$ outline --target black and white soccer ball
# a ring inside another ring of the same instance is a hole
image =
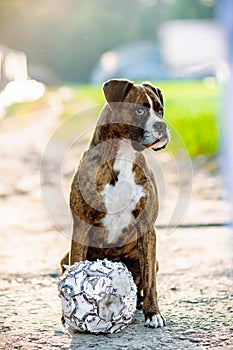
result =
[[[119,332],[123,329],[131,322],[136,309],[137,299],[137,288],[134,282],[132,275],[124,264],[120,262],[112,262],[105,259],[94,261],[84,261],[78,262],[71,266],[66,266],[66,270],[64,274],[60,279],[58,285],[59,294],[62,304],[62,311],[66,327],[74,331],[96,333],[115,333]]]

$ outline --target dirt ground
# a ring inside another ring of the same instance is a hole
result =
[[[166,207],[158,223],[157,233],[158,239],[158,252],[160,267],[158,278],[158,289],[160,308],[167,321],[166,328],[148,329],[143,326],[143,314],[137,311],[134,321],[122,333],[110,335],[70,334],[63,332],[60,321],[61,307],[56,285],[60,274],[59,265],[60,257],[69,244],[69,240],[54,227],[47,214],[41,196],[40,173],[41,157],[53,129],[59,122],[59,103],[57,108],[52,108],[54,96],[51,96],[51,106],[39,113],[19,118],[15,117],[1,122],[0,154],[1,158],[0,173],[0,197],[1,201],[0,270],[1,275],[0,286],[0,349],[114,349],[157,349],[180,349],[233,349],[233,332],[232,249],[232,230],[225,224],[229,221],[227,204],[224,199],[224,193],[214,160],[200,158],[193,163],[192,196],[183,221],[173,232],[168,233],[166,226]],[[175,201],[173,189],[178,185],[173,180],[173,168],[168,168],[167,203]],[[163,162],[166,157],[164,152],[157,156]],[[69,184],[71,174],[64,180]],[[67,220],[66,225],[71,225]]]

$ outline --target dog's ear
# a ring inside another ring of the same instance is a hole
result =
[[[144,85],[142,86],[148,87],[158,96],[160,101],[162,105],[163,107],[164,105],[164,103],[163,96],[161,91],[158,87],[154,87],[150,82],[146,82],[141,84]]]
[[[111,108],[114,108],[114,103],[118,102],[122,102],[130,90],[134,83],[130,81],[125,79],[113,79],[108,81],[103,84],[103,89],[105,97]]]

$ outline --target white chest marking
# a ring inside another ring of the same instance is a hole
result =
[[[119,149],[117,153],[113,168],[114,171],[119,172],[118,176],[118,180],[115,185],[108,184],[104,187],[103,194],[104,201],[107,212],[106,216],[101,221],[103,225],[107,228],[109,233],[108,238],[108,243],[115,243],[122,233],[122,230],[130,224],[134,219],[132,212],[138,202],[145,194],[144,190],[142,185],[137,185],[135,182],[133,170],[132,170],[136,154],[136,152],[128,141],[121,141]]]

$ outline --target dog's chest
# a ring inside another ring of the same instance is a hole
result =
[[[107,212],[106,216],[102,219],[102,223],[108,231],[108,243],[112,243],[117,242],[122,233],[123,229],[127,227],[134,219],[132,212],[141,198],[145,195],[144,189],[142,185],[136,184],[133,169],[136,153],[132,148],[129,142],[125,141],[121,141],[113,166],[113,171],[117,174],[117,178],[115,184],[106,184],[102,193]]]

